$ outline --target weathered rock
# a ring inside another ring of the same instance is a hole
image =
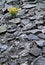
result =
[[[38,40],[40,41],[36,41],[36,43],[39,47],[43,47],[43,43],[45,42],[44,40]]]
[[[35,34],[30,34],[28,37],[29,40],[39,40],[38,36],[34,35]]]
[[[1,15],[0,13],[0,20],[3,16],[2,13]]]
[[[4,58],[4,55],[0,55],[0,58]]]
[[[29,18],[33,16],[35,17],[35,11],[34,13],[35,8],[31,9],[28,11],[28,14],[30,14]]]
[[[35,34],[38,33],[42,33],[42,30],[38,29],[33,29],[35,30],[30,30],[25,32],[25,33],[30,34],[31,33]]]
[[[12,14],[6,13],[3,18],[3,19],[8,20],[12,19],[13,17],[10,15]]]
[[[27,61],[29,59],[26,57],[21,57],[18,59],[18,63],[21,64]]]
[[[41,33],[37,35],[39,36],[37,37],[41,37],[40,38],[45,40],[45,34]]]
[[[0,33],[6,32],[7,30],[7,25],[5,24],[3,25],[1,25],[0,28]]]
[[[10,22],[10,23],[7,28],[7,32],[11,33],[16,31],[17,27],[16,24]]]
[[[4,6],[5,0],[0,0],[0,11]]]
[[[34,60],[31,64],[32,65],[42,65],[40,64],[44,65],[45,63],[45,57],[41,56],[40,56]]]
[[[17,24],[20,23],[21,19],[20,21],[20,18],[17,18],[9,20],[9,22]]]
[[[24,50],[22,51],[18,54],[22,57],[28,56],[29,52],[28,50]]]
[[[12,65],[19,65],[17,63],[13,62],[8,64]]]
[[[18,57],[18,55],[11,55],[12,60],[13,59],[17,59]]]
[[[24,50],[25,48],[25,44],[22,42],[18,44],[19,51],[20,50]]]
[[[3,45],[1,48],[1,52],[3,52],[9,47],[7,45]]]
[[[42,20],[43,19],[43,15],[39,12],[36,12],[36,16],[35,16],[37,20]]]
[[[28,13],[24,15],[19,18],[23,19],[27,18],[31,15],[29,14]]]
[[[22,65],[28,65],[27,60],[25,63],[19,64]]]
[[[33,21],[37,19],[34,17],[29,17],[30,21]]]
[[[7,34],[6,36],[6,40],[10,41],[14,39],[15,38],[14,34]]]
[[[14,2],[18,2],[18,0],[9,0],[11,1],[7,0],[6,0],[8,4],[9,3]]]
[[[45,35],[45,28],[42,28],[42,33],[44,33]]]
[[[31,21],[28,19],[24,19],[20,21],[22,22],[21,23],[25,25],[29,23]]]
[[[17,32],[16,30],[14,33],[15,36],[17,36],[21,34],[19,28]]]
[[[45,55],[45,41],[43,44],[43,50],[42,53],[44,57]]]
[[[9,3],[12,2],[12,0],[9,1],[9,0],[6,0],[7,1],[7,3]],[[14,1],[14,0],[13,0]]]
[[[27,39],[29,37],[25,34],[23,34],[19,36],[21,39]]]
[[[17,13],[17,16],[21,16],[25,14],[28,10],[23,9],[21,10]]]
[[[9,47],[4,53],[7,53],[11,51],[13,47],[13,45]]]
[[[29,1],[27,0],[20,0],[23,2]]]
[[[23,7],[23,8],[27,8],[25,9],[36,7],[36,5],[25,4]]]
[[[26,25],[23,27],[23,30],[30,30],[30,29],[35,27],[35,24],[30,23]]]
[[[42,20],[38,21],[36,19],[35,24],[43,24],[44,22]]]
[[[30,49],[30,53],[35,56],[39,56],[41,53],[41,49],[37,47],[34,47]]]
[[[2,64],[6,63],[8,60],[8,58],[2,58],[1,61]]]

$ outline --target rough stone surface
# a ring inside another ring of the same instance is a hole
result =
[[[7,30],[7,25],[5,24],[3,25],[1,25],[0,28],[0,33],[6,32]]]
[[[36,56],[40,55],[41,51],[41,49],[34,47],[35,48],[31,48],[30,53],[34,55],[35,56]]]
[[[41,65],[45,65],[45,61],[44,63],[45,59],[45,1],[43,0],[0,0],[0,65]],[[6,10],[11,7],[17,7],[19,9],[16,15],[16,17],[14,17]],[[39,60],[34,64],[33,64],[35,60],[39,58],[40,56],[43,57]],[[37,63],[38,61],[38,64]]]

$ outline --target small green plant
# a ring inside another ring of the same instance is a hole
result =
[[[16,17],[17,12],[13,13],[12,11],[11,16]]]
[[[10,7],[12,8],[8,8],[8,12],[14,17],[16,17],[16,15],[19,9],[15,7]]]

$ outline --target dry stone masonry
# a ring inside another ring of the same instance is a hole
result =
[[[45,0],[0,0],[0,65],[45,65]],[[12,7],[12,6],[15,7],[22,9],[18,12],[17,13],[16,17],[12,17],[7,11],[6,13],[7,8]]]

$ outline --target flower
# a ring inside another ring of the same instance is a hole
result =
[[[12,13],[18,12],[18,9],[15,7],[10,7],[12,8],[8,8],[8,12],[10,13],[14,12]]]
[[[21,10],[22,9],[19,9],[15,7],[11,7],[7,9],[9,13],[13,16],[16,16],[17,12]]]
[[[9,13],[13,16],[16,16],[17,11],[18,13],[18,8],[14,7],[11,7],[7,9]]]
[[[6,10],[14,17],[16,17],[17,12],[21,10],[21,8],[11,7]]]

